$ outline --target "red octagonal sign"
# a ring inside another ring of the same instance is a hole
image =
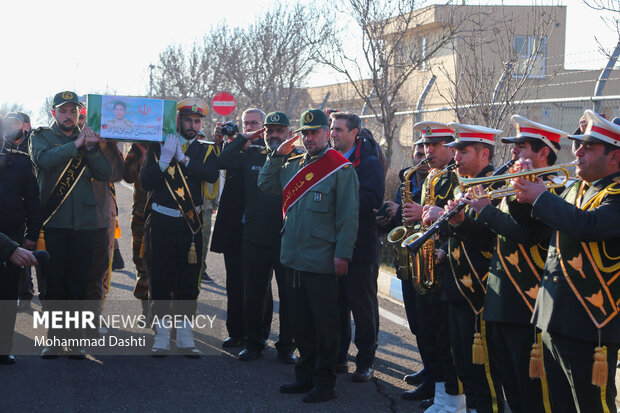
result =
[[[227,92],[219,92],[213,97],[212,102],[212,107],[215,113],[222,116],[227,116],[234,112],[236,106],[236,102],[233,95]]]

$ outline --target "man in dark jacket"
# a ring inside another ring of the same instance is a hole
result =
[[[6,129],[6,138],[0,137],[0,231],[13,241],[2,245],[2,249],[7,248],[5,256],[0,257],[0,364],[14,364],[13,356],[9,355],[12,345],[12,339],[17,307],[19,273],[21,269],[32,264],[17,264],[10,258],[19,244],[26,250],[31,250],[35,247],[41,226],[41,221],[39,205],[39,190],[28,154],[18,149],[16,142],[24,138],[22,118],[16,114],[9,114],[4,121]],[[18,253],[29,258],[29,253],[18,251]]]
[[[356,360],[356,370],[352,377],[354,382],[364,382],[370,380],[373,375],[372,365],[374,361],[379,325],[377,290],[378,266],[378,228],[373,211],[381,206],[385,187],[384,171],[378,157],[378,144],[371,138],[358,137],[361,125],[360,119],[356,114],[345,112],[336,112],[332,113],[331,136],[335,148],[353,164],[359,180],[359,227],[353,255],[347,274],[339,278],[339,305],[341,328],[340,333],[340,347],[337,371],[345,372],[347,368],[346,358],[351,338],[350,314],[352,311],[355,322],[355,343],[358,349]]]

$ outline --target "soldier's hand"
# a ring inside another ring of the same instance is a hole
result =
[[[24,267],[29,267],[37,264],[37,261],[32,252],[20,247],[18,247],[12,254],[9,259],[11,263],[17,266]]]
[[[447,253],[444,251],[440,249],[436,249],[437,253],[436,263],[439,264],[443,263],[447,257]]]
[[[376,218],[375,219],[377,224],[381,227],[385,227],[390,223],[390,219],[383,216],[376,216]],[[377,209],[373,209],[373,213],[376,214],[377,214],[378,210]]]
[[[78,136],[74,142],[75,145],[78,149],[84,145],[86,138],[86,127],[80,131],[80,132]]]
[[[414,202],[404,204],[402,214],[406,221],[409,222],[419,221],[422,217],[423,207]]]
[[[86,150],[90,149],[99,144],[100,140],[100,139],[99,135],[94,132],[90,126],[87,126],[81,131],[85,133],[85,138],[84,145]]]
[[[427,225],[431,224],[437,220],[444,212],[444,211],[441,207],[427,205],[423,207],[422,220],[422,225]]]
[[[161,146],[161,154],[160,161],[165,165],[169,165],[176,152],[177,147],[179,143],[178,138],[176,134],[168,134],[165,141]]]
[[[532,182],[526,179],[522,178],[516,178],[512,180],[512,184],[517,191],[516,198],[518,202],[522,203],[533,204],[539,196],[548,190],[542,178],[538,177],[536,182]]]
[[[474,188],[469,189],[465,197],[461,198],[461,202],[468,204],[472,208],[479,214],[486,206],[491,205],[491,200],[487,197],[478,198],[470,195],[470,191],[477,193],[484,193],[484,189],[480,184]]]
[[[291,153],[295,147],[295,143],[299,137],[300,136],[296,134],[291,138],[285,141],[280,145],[276,151],[276,154],[279,155],[285,156]]]
[[[255,142],[255,141],[263,138],[263,133],[266,129],[267,128],[263,128],[256,131],[254,131],[250,133],[242,133],[241,135],[243,136],[251,142]]]
[[[449,224],[453,226],[457,226],[461,224],[464,220],[464,212],[462,209],[459,213],[454,216],[449,220]],[[446,213],[447,212],[448,212],[456,207],[458,204],[452,200],[448,200],[446,205],[444,208]]]
[[[386,202],[389,206],[387,207],[387,211],[391,219],[392,218],[397,214],[398,209],[400,206],[400,205],[392,201],[386,201]]]
[[[31,240],[25,239],[24,239],[21,246],[22,246],[22,248],[32,251],[36,246],[36,242]]]
[[[333,261],[334,263],[335,273],[337,276],[341,276],[346,274],[348,270],[348,260],[342,258],[336,257],[334,257]]]

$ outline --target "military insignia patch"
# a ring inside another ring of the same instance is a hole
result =
[[[73,94],[71,92],[65,91],[67,92],[63,92],[62,97],[64,99],[68,100],[73,99]]]
[[[312,113],[311,112],[307,112],[304,116],[304,123],[310,123],[312,122],[314,118]]]
[[[322,200],[322,194],[317,192],[315,192],[314,195],[314,201],[317,202],[321,202]]]
[[[280,116],[276,113],[271,116],[271,121],[274,122],[278,122],[280,120]]]
[[[310,181],[314,176],[314,174],[312,173],[308,173],[305,177],[306,181]]]
[[[191,109],[193,112],[197,112],[198,110],[198,108],[196,104],[194,104]]]

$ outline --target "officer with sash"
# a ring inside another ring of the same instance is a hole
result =
[[[463,199],[479,214],[477,219],[497,235],[496,248],[491,261],[484,304],[484,317],[491,357],[497,361],[507,400],[512,411],[542,413],[551,411],[547,381],[544,375],[542,351],[540,344],[540,334],[535,341],[536,329],[530,322],[538,293],[552,229],[531,217],[531,205],[520,203],[512,196],[503,199],[496,209],[486,197],[475,200]],[[567,136],[565,132],[537,123],[518,115],[513,115],[511,121],[517,133],[515,137],[502,138],[502,142],[515,144],[512,149],[513,160],[528,160],[534,169],[551,166],[555,163],[560,146],[560,138]],[[562,192],[560,188],[550,190],[556,193]]]
[[[215,156],[207,156],[207,146],[200,143],[196,138],[208,109],[206,102],[198,98],[186,98],[178,103],[177,134],[167,136],[161,147],[152,144],[140,176],[140,183],[145,190],[152,192],[150,224],[149,287],[153,303],[152,308],[155,337],[152,351],[154,356],[164,356],[170,349],[170,324],[163,318],[170,315],[191,317],[195,314],[199,292],[202,243],[200,212],[202,201],[201,189],[204,181],[214,183],[219,176]],[[183,355],[192,358],[200,358],[200,353],[195,347],[191,323],[184,322],[182,326],[176,326],[176,346]]]
[[[448,241],[448,257],[451,277],[446,278],[443,288],[443,300],[447,301],[451,347],[457,373],[463,384],[468,410],[476,412],[495,413],[503,411],[504,399],[495,360],[489,356],[485,325],[481,318],[485,293],[488,270],[495,237],[483,224],[476,222],[477,213],[471,208],[466,208],[450,220],[451,234]],[[502,131],[480,126],[451,123],[447,126],[454,131],[457,138],[454,142],[443,145],[455,148],[455,159],[459,176],[469,178],[490,176],[493,172],[492,158],[494,153],[495,136]],[[438,218],[437,207],[425,210],[422,221],[426,224]],[[445,208],[448,212],[456,207],[456,202],[449,201]],[[455,198],[461,189],[455,188]]]
[[[350,162],[335,150],[328,148],[328,121],[324,112],[316,108],[302,113],[299,129],[307,154],[288,158],[293,149],[297,136],[287,140],[269,157],[259,174],[258,187],[267,192],[282,193],[282,211],[284,218],[280,258],[281,264],[287,268],[287,284],[295,338],[301,356],[295,367],[296,381],[279,387],[282,393],[309,393],[302,399],[306,402],[323,402],[335,398],[335,370],[339,348],[338,293],[338,277],[347,273],[349,260],[352,256],[358,228],[359,196],[359,185],[357,176]]]
[[[402,398],[413,400],[433,399],[432,411],[462,411],[465,407],[465,398],[459,385],[451,353],[448,325],[448,305],[441,300],[443,287],[439,285],[424,293],[416,291],[416,310],[419,322],[417,340],[418,346],[423,347],[429,359],[424,361],[425,369],[429,370],[435,389],[422,386],[410,393],[403,393]],[[443,208],[449,199],[453,198],[456,185],[456,175],[452,172],[445,172],[446,168],[454,164],[453,157],[454,149],[444,145],[454,140],[455,133],[447,124],[431,121],[425,121],[414,124],[414,130],[422,134],[419,142],[424,145],[425,154],[429,161],[430,170],[422,186],[421,205],[411,201],[403,205],[403,215],[407,221],[419,222],[422,218],[423,209],[434,205]],[[447,237],[441,236],[434,241],[437,261],[433,271],[434,279],[442,281],[451,275],[446,253],[447,249]]]
[[[620,126],[606,120],[590,110],[585,110],[587,126],[583,135],[568,136],[576,142],[576,172],[579,179],[567,188],[560,197],[549,192],[541,181],[534,182],[524,179],[515,179],[514,186],[518,191],[516,200],[532,205],[532,216],[553,229],[543,277],[533,313],[533,321],[542,331],[542,343],[552,356],[544,358],[554,411],[565,412],[614,412],[617,390],[615,385],[616,365],[620,340],[620,317],[618,317],[620,297],[620,193]]]
[[[50,261],[45,271],[46,283],[45,300],[84,300],[86,296],[88,274],[93,258],[97,225],[97,207],[93,189],[93,180],[106,181],[110,179],[111,167],[99,146],[100,137],[88,125],[81,130],[77,126],[79,110],[82,106],[75,92],[63,91],[54,95],[52,113],[55,119],[51,127],[41,127],[32,132],[30,143],[30,155],[36,169],[41,196],[44,234],[43,239],[50,256]],[[56,358],[62,349],[54,347],[45,347],[40,355],[44,358]],[[86,356],[83,348],[72,349],[70,357],[81,360]],[[63,332],[50,330],[48,332],[48,339],[63,338]],[[83,332],[77,330],[70,335],[74,338],[80,338]]]

